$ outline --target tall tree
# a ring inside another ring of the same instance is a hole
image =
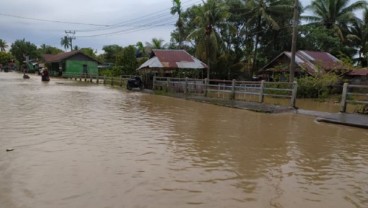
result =
[[[123,47],[122,47],[118,45],[114,44],[115,45],[108,45],[103,47],[104,52],[105,51],[104,55],[104,59],[106,63],[115,63],[117,62],[117,58],[122,55],[123,51]]]
[[[11,46],[10,52],[21,65],[25,60],[27,55],[30,59],[39,58],[40,56],[38,52],[37,47],[35,44],[34,44],[24,39],[20,40],[16,40]]]
[[[220,25],[226,24],[226,19],[231,15],[228,11],[228,6],[221,0],[208,0],[207,2],[203,2],[203,6],[195,7],[194,10],[196,17],[193,22],[194,22],[196,26],[194,30],[189,34],[187,38],[195,40],[196,46],[196,54],[200,59],[208,61],[207,62],[208,67],[207,72],[207,78],[210,79],[210,70],[211,62],[215,62],[220,45],[222,44],[219,32]]]
[[[306,9],[313,12],[313,16],[304,16],[303,19],[309,21],[313,24],[323,25],[325,28],[334,30],[337,37],[339,37],[343,43],[348,32],[348,28],[349,24],[353,22],[356,18],[354,14],[355,11],[364,8],[368,3],[364,0],[359,0],[349,5],[350,0],[313,0],[311,4]]]
[[[145,57],[147,56],[146,49],[142,42],[140,41],[138,42],[137,42],[135,46],[136,46],[137,50],[137,57]]]
[[[57,54],[61,52],[63,51],[61,50],[60,49],[49,45],[43,44],[38,48],[39,55],[40,54]]]
[[[270,28],[273,30],[279,30],[281,25],[276,21],[277,17],[283,15],[288,14],[292,14],[293,8],[291,1],[287,1],[283,0],[284,1],[270,0],[245,0],[244,14],[244,18],[246,19],[248,29],[249,27],[250,33],[254,34],[254,41],[253,60],[252,73],[257,69],[257,58],[260,38],[264,32],[266,30]]]
[[[1,52],[5,52],[5,51],[8,46],[5,40],[0,39],[0,50]]]
[[[70,39],[68,36],[64,36],[63,38],[62,36],[60,43],[62,47],[63,45],[64,49],[68,50],[66,49],[71,48],[71,44]]]
[[[184,25],[182,18],[182,7],[181,0],[172,0],[173,4],[173,6],[171,8],[171,14],[173,15],[178,14],[178,19],[176,23],[176,25],[178,29],[178,38],[179,48],[182,48],[182,44],[184,32],[183,29],[183,23]]]
[[[154,38],[150,41],[152,42],[146,42],[146,47],[150,49],[163,49],[167,48],[168,45],[164,43],[164,40],[162,39],[156,38]]]
[[[363,18],[361,19],[356,19],[354,20],[352,25],[350,28],[350,33],[347,37],[351,42],[353,47],[357,49],[358,56],[357,61],[362,67],[367,67],[368,65],[368,7],[364,9],[363,14]]]

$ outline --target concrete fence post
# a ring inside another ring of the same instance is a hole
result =
[[[204,96],[207,97],[208,95],[208,91],[209,79],[207,78],[205,78],[204,89]]]
[[[105,86],[106,82],[106,76],[104,74],[103,79],[103,83]]]
[[[121,74],[120,79],[119,86],[122,87],[123,83],[122,85],[123,81],[122,75]]]
[[[188,77],[185,77],[184,93],[187,94],[188,94]]]
[[[264,101],[264,88],[265,82],[263,79],[260,84],[259,93],[259,103],[263,103]]]
[[[85,74],[84,75],[84,82],[87,82],[87,76],[89,75]]]
[[[166,90],[166,92],[169,92],[170,83],[170,79],[171,78],[167,77]]]
[[[114,78],[115,77],[111,76],[111,86],[115,85],[114,84]]]
[[[97,78],[96,83],[99,84],[99,75],[97,75],[96,80]]]
[[[79,81],[82,81],[82,74],[80,74]]]
[[[90,81],[92,84],[93,80],[93,75],[91,73],[90,77]]]
[[[297,81],[294,81],[292,87],[292,94],[290,104],[291,107],[295,108],[296,106],[296,104],[297,90],[298,86]]]
[[[341,101],[340,108],[340,112],[344,112],[342,113],[346,112],[347,102],[346,103],[347,97],[348,87],[348,83],[344,83],[343,88],[342,96]]]
[[[236,81],[234,78],[232,81],[232,86],[230,99],[234,100],[235,98],[235,89],[236,91],[235,86]]]

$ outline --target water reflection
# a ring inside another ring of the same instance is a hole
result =
[[[368,131],[360,129],[317,123],[312,118],[289,114],[272,115],[256,113],[167,97],[124,91],[106,86],[91,85],[64,80],[53,80],[46,85],[34,77],[27,81],[18,78],[16,73],[0,74],[0,144],[2,148],[13,147],[16,151],[9,153],[0,150],[0,201],[7,207],[151,207],[365,207],[368,201],[368,152]]]

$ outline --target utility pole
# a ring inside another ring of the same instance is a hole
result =
[[[77,39],[75,37],[75,31],[70,31],[72,30],[68,31],[65,31],[66,35],[68,38],[70,44],[71,52],[73,49],[73,42],[72,44],[73,40]]]
[[[294,5],[293,20],[292,24],[293,24],[292,38],[291,57],[290,67],[289,76],[289,82],[293,82],[294,81],[295,67],[295,56],[296,52],[297,36],[298,17],[298,0],[295,0]]]

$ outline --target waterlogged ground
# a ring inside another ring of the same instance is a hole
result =
[[[0,208],[77,208],[168,207],[278,207],[293,208],[334,207],[339,208],[368,207],[368,130],[315,122],[313,118],[289,113],[274,115],[258,113],[172,98],[125,91],[104,86],[92,85],[54,78],[48,83],[42,83],[39,76],[31,76],[31,80],[23,80],[21,74],[0,72]],[[7,147],[15,150],[6,152]]]

